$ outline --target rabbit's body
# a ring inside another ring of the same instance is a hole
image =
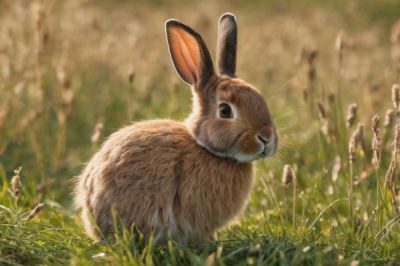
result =
[[[235,76],[237,27],[235,17],[231,14],[225,14],[220,18],[217,51],[218,72],[214,71],[212,60],[207,48],[200,35],[189,27],[175,20],[169,20],[166,24],[167,39],[172,60],[178,73],[184,81],[191,85],[193,96],[193,110],[184,123],[168,120],[157,120],[137,123],[124,128],[113,134],[93,157],[77,180],[75,203],[82,211],[82,219],[87,232],[92,238],[107,237],[114,232],[114,217],[122,221],[127,228],[134,227],[148,237],[151,232],[155,233],[157,238],[164,238],[169,231],[176,240],[200,243],[211,239],[216,230],[225,224],[241,211],[246,204],[252,182],[252,161],[270,156],[276,152],[278,141],[275,127],[263,96],[257,89]]]
[[[113,209],[127,226],[135,224],[135,228],[147,235],[151,231],[155,232],[156,237],[164,238],[169,229],[176,239],[187,240],[201,242],[212,236],[216,229],[220,227],[237,214],[243,207],[250,191],[252,180],[252,168],[250,163],[241,163],[229,158],[221,158],[212,154],[197,144],[184,124],[169,120],[155,120],[144,122],[140,122],[124,128],[111,135],[88,165],[79,179],[78,192],[79,202],[81,206],[86,230],[92,237],[99,238],[90,219],[91,214],[105,237],[113,232],[112,213]]]

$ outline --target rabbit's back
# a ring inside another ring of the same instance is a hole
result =
[[[198,145],[182,123],[169,120],[155,120],[137,123],[122,129],[111,135],[100,150],[88,164],[78,181],[76,200],[77,205],[82,208],[82,216],[86,230],[93,237],[98,238],[91,219],[95,221],[104,236],[110,235],[113,231],[113,210],[128,228],[133,225],[146,235],[153,230],[162,237],[169,230],[179,239],[192,239],[199,240],[211,234],[240,211],[246,201],[251,184],[251,165],[217,157]]]

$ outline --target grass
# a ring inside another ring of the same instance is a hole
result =
[[[165,3],[158,8],[157,2],[105,1],[75,1],[44,1],[27,4],[23,1],[1,1],[0,32],[0,265],[70,264],[75,265],[188,265],[383,265],[397,265],[400,258],[400,216],[393,202],[395,190],[385,188],[385,176],[391,160],[396,121],[385,127],[383,121],[386,110],[392,108],[391,85],[399,82],[399,75],[392,67],[390,59],[389,27],[395,18],[394,11],[400,7],[395,0],[365,5],[358,1],[348,4],[338,1],[322,6],[314,1],[302,1],[286,4],[274,1],[245,4],[241,2],[218,2]],[[166,18],[175,17],[192,25],[202,33],[213,53],[217,17],[226,10],[234,11],[239,21],[238,75],[259,87],[265,96],[279,129],[281,144],[279,154],[274,158],[257,162],[257,180],[248,206],[242,216],[218,232],[218,240],[205,247],[183,246],[171,240],[164,246],[155,246],[152,241],[145,243],[126,230],[112,242],[93,242],[85,236],[76,211],[71,205],[72,177],[78,175],[86,162],[94,153],[106,136],[132,121],[159,118],[184,119],[190,109],[190,90],[176,75],[169,60],[162,26]],[[382,143],[382,156],[378,169],[373,167],[371,118],[376,114],[381,117],[380,136]],[[355,141],[353,163],[349,163],[349,142],[359,122],[364,125],[364,134]],[[340,31],[345,42],[342,65],[339,70],[335,39]],[[353,127],[346,127],[347,106],[352,103],[359,105]],[[285,165],[290,165],[296,177],[290,185],[282,182],[282,172]],[[17,197],[11,181],[19,165],[20,191]],[[90,141],[97,124],[104,124],[99,141]],[[38,203],[44,203],[43,209],[32,218],[27,219]],[[307,58],[314,50],[318,50],[315,62],[311,66]],[[303,57],[300,63],[295,63],[301,49]],[[399,185],[398,171],[395,171],[395,185]],[[310,68],[316,70],[316,75],[310,78]],[[308,93],[307,100],[303,100],[304,90]],[[357,12],[358,6],[367,12]],[[198,10],[195,15],[187,11]]]

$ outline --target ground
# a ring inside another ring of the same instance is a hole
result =
[[[1,0],[0,8],[0,265],[66,264],[79,265],[188,265],[397,265],[400,259],[400,204],[398,164],[396,133],[396,96],[392,102],[392,85],[400,82],[399,64],[400,28],[392,27],[400,16],[400,5],[397,0],[320,1],[312,0],[288,1],[153,1],[101,0],[41,1]],[[248,206],[243,215],[218,232],[218,240],[204,247],[185,246],[170,240],[166,246],[155,246],[152,241],[134,240],[129,230],[107,242],[94,242],[85,235],[76,210],[72,206],[73,177],[78,174],[106,137],[119,128],[134,121],[156,118],[184,119],[190,111],[190,89],[176,74],[170,61],[165,38],[164,23],[168,18],[176,18],[190,25],[201,33],[213,56],[215,49],[218,17],[227,10],[236,14],[239,26],[238,60],[237,75],[255,85],[265,97],[277,126],[281,140],[278,155],[257,162],[256,180]],[[380,123],[372,129],[373,115],[380,116]],[[357,113],[347,113],[351,103],[357,104]],[[285,165],[294,175],[290,183]],[[392,115],[385,119],[388,110]]]

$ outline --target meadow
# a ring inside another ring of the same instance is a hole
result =
[[[396,0],[315,1],[311,0],[289,1],[184,1],[72,0],[68,1],[46,0],[38,1],[0,0],[0,265],[312,265],[398,265],[400,261],[400,86],[400,35],[400,3]],[[85,235],[77,213],[72,204],[73,177],[77,176],[107,136],[130,122],[158,118],[184,119],[191,109],[190,89],[175,73],[168,53],[163,22],[172,17],[190,25],[200,33],[208,44],[211,54],[215,55],[216,29],[219,16],[227,11],[237,14],[239,29],[237,75],[258,87],[265,97],[278,128],[280,143],[278,155],[256,162],[256,180],[248,206],[242,216],[218,232],[218,240],[202,248],[183,245],[171,240],[163,247],[136,238],[127,230],[110,241],[94,242]]]

